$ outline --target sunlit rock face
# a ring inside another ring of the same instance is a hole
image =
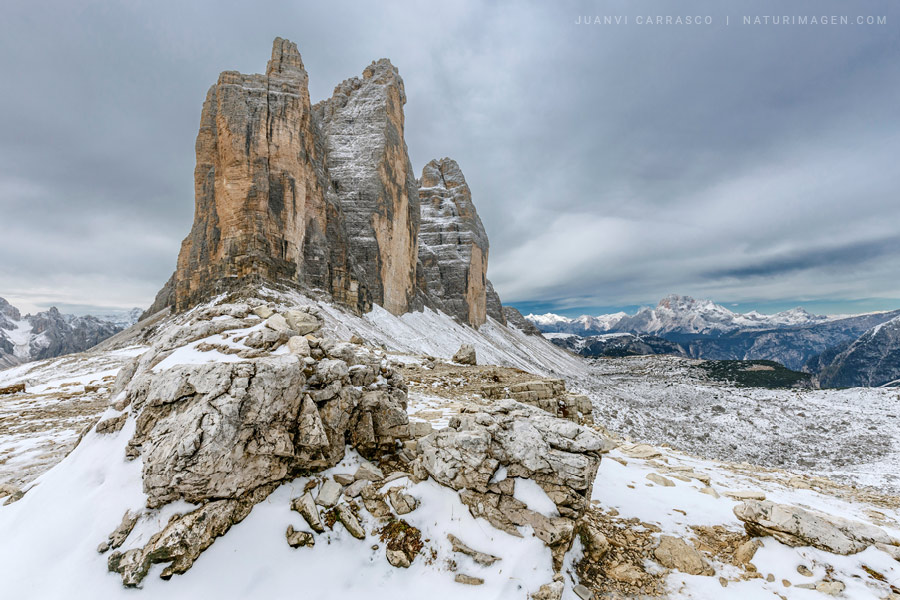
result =
[[[195,192],[196,207],[193,228],[183,243],[174,277],[174,297],[170,299],[180,311],[237,281],[258,280],[283,281],[326,290],[338,301],[365,310],[369,301],[357,282],[349,257],[346,229],[339,205],[326,192],[329,182],[325,165],[325,142],[311,111],[307,75],[295,44],[277,37],[265,75],[248,75],[226,70],[206,95],[196,145]]]

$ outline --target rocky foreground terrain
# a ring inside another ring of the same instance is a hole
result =
[[[305,584],[311,595],[439,593],[446,597],[580,598],[636,595],[695,598],[737,594],[741,597],[892,597],[900,570],[898,497],[811,474],[698,458],[672,449],[681,439],[677,431],[664,445],[639,444],[620,434],[604,399],[552,373],[584,363],[539,338],[491,321],[477,330],[433,311],[395,316],[378,308],[360,318],[335,305],[268,291],[248,298],[228,298],[140,325],[92,353],[38,363],[16,375],[29,391],[2,398],[2,403],[38,407],[66,389],[90,426],[68,457],[46,472],[76,441],[54,429],[22,431],[4,454],[27,478],[4,471],[7,505],[0,509],[0,529],[4,536],[0,560],[11,569],[5,585],[20,598],[63,595],[73,581],[93,587],[101,597],[116,597],[135,584],[144,596],[188,597],[202,592],[235,598],[235,591],[281,596],[295,589],[298,572],[317,573]],[[28,452],[32,439],[56,445],[55,461]],[[44,415],[43,421],[70,423],[71,415]],[[62,546],[68,552],[48,565],[45,558]],[[595,372],[597,383],[628,388]],[[52,381],[47,387],[32,386],[33,380]]]

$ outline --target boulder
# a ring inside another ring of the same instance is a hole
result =
[[[324,532],[324,525],[322,524],[316,504],[310,492],[307,492],[302,496],[291,501],[291,509],[301,514],[309,525],[315,532],[320,533]]]
[[[877,543],[895,547],[900,546],[900,542],[879,528],[871,525],[808,510],[795,506],[779,504],[769,501],[748,500],[733,509],[735,515],[743,522],[748,534],[752,536],[772,536],[782,543],[791,546],[812,546],[830,552],[843,555],[853,554]]]
[[[476,353],[474,347],[469,344],[462,344],[459,349],[454,355],[452,359],[455,362],[466,365],[477,365]]]
[[[714,575],[715,571],[695,548],[682,539],[667,535],[662,535],[658,546],[654,551],[654,555],[658,562],[668,568],[674,569],[692,575]]]
[[[357,517],[347,504],[338,504],[334,509],[336,514],[337,520],[341,522],[350,534],[357,539],[365,539],[365,532]]]
[[[288,339],[288,350],[293,354],[303,357],[310,356],[310,346],[308,341],[305,337],[297,335],[299,336],[293,336]]]
[[[320,320],[314,315],[306,311],[294,310],[286,311],[284,318],[289,328],[294,331],[300,336],[304,336],[315,332],[319,330],[321,326]]]

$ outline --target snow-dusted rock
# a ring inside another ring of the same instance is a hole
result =
[[[748,534],[755,536],[773,536],[779,541],[790,546],[804,546],[808,545],[841,555],[853,554],[877,543],[895,547],[900,546],[900,542],[876,526],[806,510],[800,507],[773,503],[775,502],[749,500],[734,507],[734,513],[743,522]]]
[[[476,352],[473,346],[469,344],[462,344],[453,357],[453,361],[461,364],[470,365],[476,365],[477,363]]]

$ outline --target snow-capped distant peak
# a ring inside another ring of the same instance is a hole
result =
[[[596,316],[585,315],[572,319],[551,313],[540,315],[531,314],[526,317],[544,332],[567,333],[582,335],[593,335],[612,332],[627,332],[660,335],[668,333],[691,334],[720,334],[745,329],[766,329],[808,325],[828,321],[830,317],[814,315],[800,307],[770,315],[754,311],[738,313],[707,299],[698,299],[688,296],[670,294],[660,300],[656,307],[644,307],[631,316],[623,312]]]

